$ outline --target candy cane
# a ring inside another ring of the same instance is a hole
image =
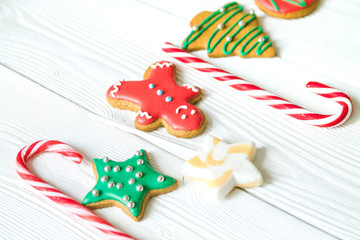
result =
[[[78,164],[80,164],[82,160],[82,155],[68,145],[59,141],[49,140],[44,140],[35,142],[25,147],[18,153],[16,161],[16,170],[19,176],[35,189],[70,213],[79,217],[92,226],[96,228],[112,239],[134,239],[126,234],[121,232],[115,228],[109,223],[96,215],[91,211],[68,196],[64,194],[31,173],[28,169],[25,164],[31,157],[39,153],[46,152],[54,152],[59,153],[68,159]]]
[[[201,59],[196,57],[185,51],[176,47],[170,43],[165,43],[165,46],[161,49],[172,57],[192,68],[196,70],[204,73],[218,81],[226,81],[228,85],[240,91],[257,100],[261,101],[265,104],[278,110],[285,114],[308,124],[319,127],[333,127],[338,126],[345,122],[350,116],[352,112],[352,103],[350,98],[345,93],[320,83],[316,82],[309,82],[306,86],[311,91],[318,95],[331,100],[339,104],[341,108],[336,113],[327,115],[311,112],[286,100],[266,91],[263,89],[229,73],[212,65]]]

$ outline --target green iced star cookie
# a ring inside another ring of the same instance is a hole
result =
[[[113,161],[108,158],[98,159],[93,159],[93,166],[94,174],[97,180],[96,184],[94,187],[85,197],[82,204],[92,209],[116,206],[120,208],[128,215],[136,221],[140,220],[144,212],[145,207],[150,197],[169,192],[177,188],[177,181],[173,178],[159,173],[154,170],[151,165],[145,150],[140,150],[131,158],[123,162],[119,162]]]

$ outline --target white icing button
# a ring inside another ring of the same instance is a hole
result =
[[[108,176],[103,176],[100,178],[101,182],[105,183],[103,182],[106,182],[108,180]]]
[[[225,10],[224,6],[223,8],[222,6],[219,10],[221,11],[219,12],[224,12]]]
[[[187,116],[184,114],[181,116],[181,119],[186,119]]]
[[[265,40],[265,38],[263,37],[259,37],[258,40],[258,42],[264,42]]]
[[[144,164],[144,160],[143,159],[139,159],[138,161],[137,159],[137,164],[140,165]]]
[[[131,198],[127,195],[123,196],[123,201],[127,201]]]
[[[199,26],[198,25],[194,25],[192,28],[193,31],[198,31],[199,30]]]
[[[254,14],[255,12],[252,8],[249,12],[250,14]]]
[[[197,112],[195,110],[191,110],[191,114],[193,115]]]
[[[99,191],[97,189],[93,189],[92,191],[92,195],[95,196],[99,196]]]
[[[163,182],[164,181],[164,177],[160,175],[159,177],[158,175],[157,181],[159,182]]]
[[[245,22],[241,20],[241,21],[238,22],[239,27],[240,26],[244,26],[245,24]]]
[[[108,183],[108,187],[111,188],[115,186],[115,183],[111,181]]]
[[[227,36],[226,39],[227,42],[231,42],[232,41],[232,37],[231,36]]]
[[[126,172],[130,172],[133,171],[133,167],[131,166],[127,166],[126,168]]]
[[[125,205],[129,208],[134,208],[135,207],[135,203],[131,201],[130,201]]]
[[[120,171],[120,167],[118,166],[114,166],[113,171],[116,172]]]
[[[117,189],[119,189],[123,187],[123,184],[121,183],[117,183],[116,186]]]
[[[222,29],[224,28],[224,24],[223,23],[219,23],[217,27],[217,28],[221,30]]]
[[[109,157],[104,157],[103,160],[103,162],[108,162],[110,160]]]
[[[135,155],[137,156],[141,156],[142,154],[142,152],[140,151],[136,151]]]
[[[143,186],[141,185],[137,185],[136,188],[137,191],[143,191]]]
[[[111,166],[107,165],[104,167],[104,171],[107,172],[111,170]]]
[[[135,179],[131,178],[130,178],[128,182],[129,185],[131,185],[135,183]]]
[[[138,172],[134,175],[138,178],[140,178],[144,175],[143,174],[142,172]]]

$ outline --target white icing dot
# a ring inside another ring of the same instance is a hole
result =
[[[101,182],[106,182],[108,180],[108,176],[104,175],[106,176],[103,176],[100,178]]]
[[[181,119],[186,119],[187,116],[184,114],[181,116]]]
[[[198,25],[194,25],[192,28],[193,31],[198,31],[199,30],[199,26]]]
[[[191,114],[193,115],[197,112],[195,110],[191,110]]]
[[[259,37],[258,40],[258,42],[264,42],[265,40],[265,38],[263,37]]]

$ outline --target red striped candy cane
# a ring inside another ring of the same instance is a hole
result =
[[[165,43],[162,50],[167,53],[172,57],[192,68],[196,70],[204,73],[218,81],[226,81],[228,85],[240,91],[257,100],[261,101],[265,104],[280,111],[285,114],[308,124],[319,127],[333,127],[338,126],[345,122],[350,116],[352,112],[352,103],[350,98],[345,93],[320,83],[316,82],[310,82],[305,86],[318,95],[330,99],[339,104],[340,108],[336,113],[327,115],[311,112],[286,100],[266,91],[263,89],[225,71],[216,67],[201,59],[196,57],[185,51],[176,47],[170,43]]]
[[[78,164],[80,164],[82,160],[82,155],[65,143],[53,140],[44,140],[35,142],[25,147],[18,153],[16,161],[16,170],[19,176],[35,189],[70,213],[79,217],[108,236],[111,239],[134,239],[130,236],[121,232],[115,228],[109,223],[96,215],[91,211],[68,196],[64,194],[31,173],[26,166],[26,162],[34,155],[44,152],[54,152],[59,153],[68,159]]]

